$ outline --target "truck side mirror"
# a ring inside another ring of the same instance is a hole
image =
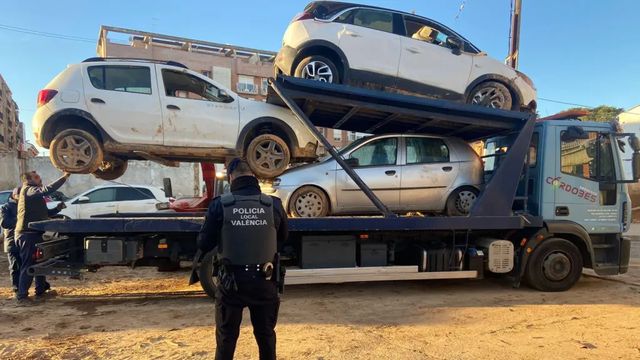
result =
[[[632,164],[633,180],[636,181],[640,180],[640,153],[638,152],[634,152],[632,158]]]
[[[640,151],[640,138],[639,138],[635,135],[633,135],[629,137],[629,144],[633,151],[636,152]]]
[[[169,178],[163,178],[163,184],[164,192],[166,197],[169,198],[173,197],[172,184],[171,179]]]

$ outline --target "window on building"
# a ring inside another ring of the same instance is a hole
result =
[[[209,78],[212,78],[212,75],[211,71],[206,70],[202,70],[201,73],[203,75]]]
[[[406,140],[406,164],[440,163],[449,161],[449,150],[443,140],[434,138],[408,137]]]
[[[254,82],[254,76],[239,75],[238,78],[237,91],[241,93],[257,94],[258,90]]]
[[[261,87],[261,94],[263,95],[267,95],[268,90],[269,86],[268,79],[266,78],[262,78]]]
[[[354,132],[349,131],[347,134],[348,141],[350,141],[351,142],[356,140],[356,133]]]
[[[364,145],[351,153],[350,158],[358,159],[358,166],[375,166],[392,165],[396,163],[397,153],[397,138],[392,137],[372,141]]]
[[[333,129],[333,137],[334,141],[342,141],[342,130],[337,129]]]
[[[166,96],[171,97],[177,97],[197,100],[217,102],[229,102],[229,99],[233,100],[221,92],[217,87],[210,83],[195,76],[178,71],[167,69],[162,69],[162,75]]]
[[[89,198],[89,203],[111,202],[116,200],[116,188],[103,188],[91,192],[85,195]]]
[[[149,67],[141,66],[107,65],[109,66],[89,66],[88,73],[91,83],[96,89],[126,92],[144,94],[151,94],[151,79]]]
[[[117,188],[116,197],[117,201],[133,201],[142,200],[155,199],[155,198],[150,190],[145,188],[124,187],[122,188]]]
[[[4,143],[5,141],[4,136],[2,135],[0,135],[0,143]]]
[[[3,120],[4,118],[4,113],[0,111],[0,120]]]

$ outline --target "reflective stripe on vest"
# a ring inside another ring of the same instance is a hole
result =
[[[223,224],[221,234],[221,245],[219,249],[222,259],[226,259],[232,264],[238,265],[255,264],[262,264],[273,261],[275,255],[277,251],[277,233],[275,225],[273,206],[273,200],[268,196],[263,194],[251,196],[242,196],[230,194],[226,194],[221,197],[221,202],[223,206]]]

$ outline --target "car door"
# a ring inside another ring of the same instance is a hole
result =
[[[404,140],[405,154],[404,160],[405,164],[402,168],[400,199],[400,209],[406,210],[442,211],[444,208],[448,191],[458,175],[459,163],[451,161],[453,156],[446,142],[439,138],[406,136]]]
[[[155,198],[149,189],[138,187],[118,187],[116,194],[117,208],[119,213],[155,212],[156,210],[155,206],[158,201]]]
[[[401,169],[398,163],[398,150],[399,146],[397,137],[386,137],[372,140],[364,143],[345,156],[358,162],[358,166],[352,166],[354,170],[388,208],[394,210],[398,209],[400,194],[400,181]],[[348,213],[376,212],[377,208],[366,195],[338,164],[336,175],[336,200],[339,212]]]
[[[116,141],[127,144],[156,144],[161,145],[163,141],[162,132],[162,116],[157,84],[155,80],[156,72],[154,65],[134,64],[136,65],[89,65],[83,70],[85,99],[88,110],[102,128]]]
[[[447,36],[456,36],[442,28],[418,18],[408,16],[404,16],[407,36],[402,37],[402,47],[398,70],[398,83],[400,87],[410,91],[423,93],[438,98],[458,100],[466,91],[473,62],[473,55],[463,51],[454,53],[446,44]]]
[[[171,146],[210,147],[235,148],[239,124],[239,110],[237,96],[223,89],[202,77],[189,73],[187,69],[180,70],[162,65],[156,65],[160,74],[158,86],[161,92],[160,98],[163,115],[164,145]]]
[[[342,23],[342,27],[338,32],[339,45],[347,58],[349,65],[351,78],[379,82],[380,77],[371,77],[372,73],[386,76],[386,85],[391,86],[395,84],[400,56],[401,42],[400,36],[394,33],[394,14],[388,11],[372,9],[358,8],[349,11],[338,17],[335,22]]]
[[[85,201],[76,200],[73,204],[77,206],[77,218],[85,219],[95,215],[117,213],[116,194],[116,187],[104,187],[86,193],[79,198],[85,197],[89,199]]]
[[[555,176],[549,176],[545,181],[545,186],[554,188],[555,198],[555,207],[554,212],[556,220],[571,220],[581,224],[589,233],[618,233],[622,231],[622,225],[620,220],[622,211],[621,206],[618,202],[618,194],[621,190],[621,185],[615,183],[616,177],[616,170],[611,134],[592,131],[586,132],[584,138],[576,138],[564,129],[557,129],[556,136],[559,140],[560,146],[559,162],[557,162]]]

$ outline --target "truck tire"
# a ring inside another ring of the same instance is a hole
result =
[[[69,129],[59,132],[53,139],[50,145],[50,160],[56,168],[69,173],[80,174],[87,174],[96,172],[104,159],[104,154],[100,143],[96,137],[91,133],[85,130],[77,129]]]
[[[215,249],[207,253],[203,258],[200,263],[198,275],[199,276],[201,285],[206,294],[214,300],[216,296],[216,289],[217,287],[216,280],[213,275],[213,268],[214,256],[216,251]]]
[[[571,288],[581,277],[583,266],[583,260],[580,250],[571,242],[567,240],[559,238],[550,238],[543,241],[533,252],[527,264],[525,278],[528,285],[538,290],[548,292],[554,292],[565,291]]]
[[[288,167],[291,157],[289,147],[285,141],[277,135],[271,134],[263,134],[256,137],[248,144],[246,157],[248,165],[258,178],[267,179],[273,178],[283,173]]]

